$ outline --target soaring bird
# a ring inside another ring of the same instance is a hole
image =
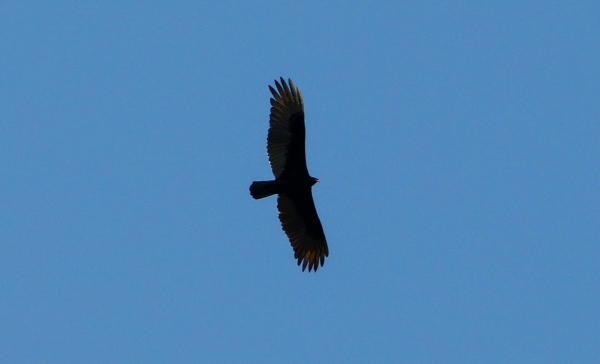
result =
[[[319,180],[310,175],[307,168],[305,152],[305,131],[303,98],[300,90],[289,79],[287,84],[282,77],[279,82],[275,80],[276,90],[269,85],[269,89],[272,94],[268,135],[267,140],[267,152],[269,160],[275,179],[268,181],[254,181],[250,187],[250,194],[255,200],[278,194],[277,206],[282,227],[292,245],[298,266],[302,265],[302,272],[306,269],[317,271],[319,265],[323,266],[325,258],[329,254],[326,240],[322,226],[316,210],[312,195],[312,188]]]

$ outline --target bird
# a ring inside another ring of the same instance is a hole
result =
[[[279,82],[275,79],[275,89],[269,84],[269,89],[271,93],[269,126],[267,138],[267,153],[271,168],[275,179],[267,181],[253,181],[249,188],[251,196],[257,200],[277,194],[277,206],[282,229],[287,236],[294,251],[294,256],[297,261],[298,266],[302,265],[302,272],[308,267],[309,272],[323,266],[325,258],[329,255],[328,246],[321,222],[317,213],[312,194],[312,188],[319,180],[309,174],[306,163],[305,146],[305,136],[304,107],[302,93],[289,78],[287,84],[281,76]]]

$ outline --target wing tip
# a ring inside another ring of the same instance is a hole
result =
[[[308,272],[312,271],[317,272],[318,268],[323,266],[325,259],[328,255],[327,249],[323,251],[317,250],[308,251],[303,254],[295,254],[295,258],[297,259],[297,265],[302,267],[302,271],[304,272],[308,266]]]

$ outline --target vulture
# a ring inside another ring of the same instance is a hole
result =
[[[275,179],[268,181],[254,181],[250,186],[250,194],[255,199],[260,199],[277,194],[277,207],[282,228],[291,243],[298,266],[302,265],[302,272],[307,268],[316,272],[319,266],[323,266],[325,258],[329,254],[325,235],[313,201],[312,188],[319,180],[309,174],[306,163],[305,148],[305,130],[303,98],[301,92],[290,80],[286,83],[281,77],[279,82],[275,79],[275,88],[268,86],[272,95],[267,143],[267,152],[271,168]]]

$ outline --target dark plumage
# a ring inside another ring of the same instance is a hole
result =
[[[303,99],[300,91],[288,78],[288,85],[281,77],[280,82],[275,81],[276,91],[272,86],[268,86],[273,96],[270,100],[271,105],[270,116],[270,125],[267,138],[267,149],[269,160],[275,179],[270,181],[254,181],[250,187],[250,193],[254,199],[258,199],[278,194],[277,206],[282,227],[288,237],[293,248],[298,265],[302,265],[302,270],[317,271],[318,267],[323,265],[325,259],[328,255],[328,247],[321,223],[317,214],[311,191],[313,185],[319,180],[310,176],[307,169],[305,153],[305,132]]]

